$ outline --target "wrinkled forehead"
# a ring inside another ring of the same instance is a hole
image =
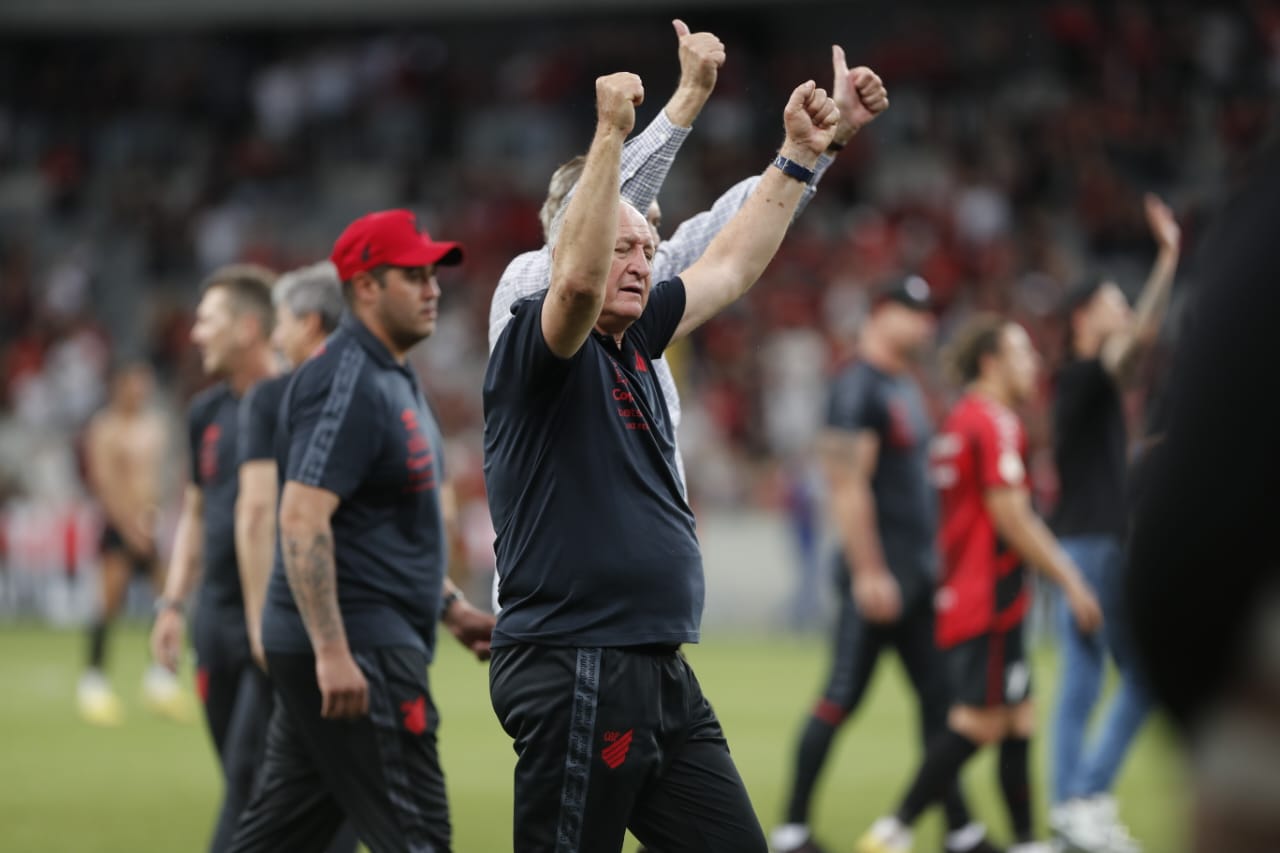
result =
[[[652,231],[646,218],[631,204],[624,201],[619,203],[618,238],[627,240],[631,242],[642,242],[650,245],[654,243]]]

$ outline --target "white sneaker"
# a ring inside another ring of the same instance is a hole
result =
[[[911,853],[913,837],[911,829],[905,826],[894,816],[879,818],[855,846],[855,853]]]
[[[97,670],[89,670],[83,674],[77,687],[77,705],[81,717],[91,724],[107,727],[119,726],[123,721],[123,708],[119,699],[102,673]]]
[[[1113,796],[1106,794],[1097,794],[1086,801],[1093,817],[1094,822],[1102,834],[1104,853],[1141,853],[1141,847],[1131,834],[1129,830],[1120,820],[1116,801]]]
[[[1061,841],[1066,851],[1073,853],[1105,853],[1106,833],[1102,825],[1098,822],[1091,801],[1081,798],[1074,798],[1051,808],[1049,819],[1050,827],[1055,837]]]
[[[803,824],[785,824],[777,827],[770,833],[770,849],[776,853],[791,853],[804,849],[811,841],[811,832],[809,827]]]
[[[1047,841],[1038,841],[1014,845],[1007,850],[1007,853],[1060,853],[1061,848],[1053,842]]]

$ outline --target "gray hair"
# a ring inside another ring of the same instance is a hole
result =
[[[313,313],[318,314],[323,331],[327,334],[336,328],[345,307],[345,301],[335,267],[329,260],[292,270],[280,276],[272,291],[272,301],[277,306],[286,305],[292,314],[300,318]]]
[[[569,206],[566,202],[561,207],[557,213],[551,225],[547,241],[549,247],[554,250],[560,236]],[[648,220],[632,203],[619,195],[618,201],[620,206],[628,207],[637,213],[647,224]]]
[[[548,193],[539,213],[539,218],[543,231],[545,240],[550,244],[554,221],[562,210],[566,199],[580,178],[586,162],[586,155],[578,155],[558,167],[551,177],[548,188]]]

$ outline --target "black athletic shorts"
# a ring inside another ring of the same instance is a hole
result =
[[[115,527],[109,523],[104,525],[99,547],[99,554],[105,554],[115,552],[121,552],[129,559],[135,572],[141,574],[150,574],[157,557],[153,554],[142,554],[133,550]]]
[[[514,853],[619,853],[628,829],[648,848],[665,853],[766,853],[768,847],[719,723],[686,660],[673,648],[574,648],[524,645],[495,649],[490,670],[491,699],[499,720],[512,739],[518,756],[514,784]]]
[[[1031,698],[1031,671],[1024,651],[1023,626],[1019,625],[1007,631],[984,634],[965,641],[944,651],[952,686],[953,704],[980,708],[1017,705]]]

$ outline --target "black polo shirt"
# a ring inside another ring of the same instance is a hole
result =
[[[864,361],[845,368],[832,382],[827,419],[829,430],[854,433],[871,430],[879,439],[879,451],[871,485],[876,510],[877,530],[888,567],[900,586],[904,602],[932,594],[936,576],[937,496],[929,474],[929,449],[934,430],[922,394],[911,376],[889,374]],[[849,567],[842,548],[837,550],[837,577],[844,586],[850,584]]]
[[[275,436],[280,405],[292,374],[288,373],[260,381],[249,390],[240,404],[238,435],[238,464],[258,460],[276,460]]]
[[[417,647],[432,655],[446,561],[446,544],[439,492],[444,476],[442,435],[411,368],[397,362],[383,344],[359,321],[348,314],[321,351],[295,370],[280,406],[276,443],[281,479],[330,491],[341,499],[332,519],[338,601],[350,646],[355,649],[397,645]],[[264,612],[263,641],[267,651],[290,653],[313,651],[288,585],[278,544]]]
[[[484,386],[486,486],[495,529],[501,611],[493,639],[494,646],[528,643],[574,646],[619,646],[697,642],[704,599],[704,578],[693,513],[684,498],[675,463],[676,446],[668,410],[650,364],[667,345],[685,311],[685,284],[678,278],[654,286],[645,313],[626,332],[620,349],[611,337],[593,332],[577,353],[563,360],[550,351],[542,334],[541,313],[546,292],[513,305],[513,316],[490,355]]]
[[[1122,537],[1126,528],[1125,471],[1127,460],[1127,430],[1119,388],[1099,358],[1069,361],[1057,372],[1052,410],[1053,422],[1053,451],[1060,482],[1060,499],[1053,517],[1053,530],[1060,537],[1100,534]]]
[[[235,611],[243,622],[243,601],[234,541],[234,512],[238,491],[238,412],[240,401],[224,381],[198,394],[191,403],[188,414],[188,432],[192,482],[200,488],[203,500],[202,523],[203,528],[202,555],[203,568],[199,603],[202,608]]]

